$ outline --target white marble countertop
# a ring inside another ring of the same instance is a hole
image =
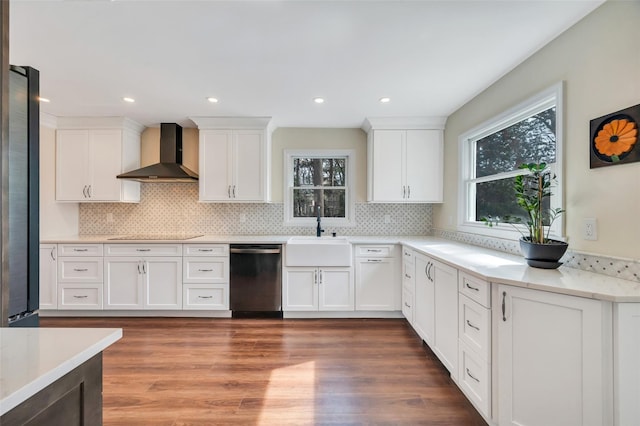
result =
[[[437,260],[494,283],[518,286],[558,293],[615,302],[640,302],[640,283],[566,267],[551,270],[535,268],[528,266],[522,257],[470,245],[463,244],[443,239],[432,238],[422,241],[405,241],[404,244]]]
[[[403,244],[409,246],[442,262],[475,275],[490,282],[519,286],[565,294],[617,302],[640,302],[640,283],[566,267],[553,270],[547,270],[529,267],[522,257],[480,247],[428,236],[341,236],[346,238],[353,244]],[[191,243],[268,243],[285,244],[291,235],[244,235],[240,236],[230,235],[205,235],[187,240],[111,240],[115,235],[92,235],[52,237],[43,239],[41,243],[160,243],[186,244]],[[332,236],[322,236],[326,239]]]
[[[4,414],[102,351],[122,337],[122,329],[68,328],[5,328],[0,328],[0,415]]]

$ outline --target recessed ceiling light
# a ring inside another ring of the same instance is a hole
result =
[[[325,99],[321,97],[315,97],[313,100],[315,103],[320,104],[324,103],[325,101]]]
[[[135,101],[135,99],[128,97],[123,97],[122,100],[129,103],[134,103]]]
[[[379,99],[379,102],[382,103],[386,103],[390,102],[391,99],[388,97],[383,97]]]
[[[49,103],[50,101],[49,99],[42,97],[38,97],[38,99],[40,102]]]
[[[217,98],[213,97],[208,97],[207,100],[211,103],[217,103],[219,102]]]

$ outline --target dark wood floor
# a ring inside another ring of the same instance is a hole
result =
[[[104,425],[148,425],[159,426],[240,424],[244,425],[327,424],[354,425],[383,424],[396,425],[482,425],[486,424],[452,381],[433,353],[423,345],[406,321],[393,319],[303,320],[143,318],[41,318],[43,327],[121,327],[125,337],[104,352]]]

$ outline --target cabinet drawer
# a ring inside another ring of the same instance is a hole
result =
[[[415,268],[414,264],[408,264],[407,262],[403,262],[403,272],[402,270],[403,278],[403,285],[409,288],[412,288],[413,286],[415,274]]]
[[[58,259],[58,282],[76,283],[80,282],[85,283],[101,283],[103,280],[103,258],[99,257],[67,257]]]
[[[229,310],[229,288],[228,284],[214,284],[210,285],[188,284],[183,284],[183,309],[194,310]]]
[[[490,310],[473,301],[464,295],[459,295],[459,338],[486,360],[490,360],[491,346],[491,327],[490,320],[491,322]]]
[[[356,257],[391,257],[395,256],[395,245],[357,245],[355,251]]]
[[[490,284],[484,280],[471,276],[467,274],[461,273],[459,277],[459,291],[463,294],[485,307],[491,308],[490,299]]]
[[[491,371],[489,361],[484,360],[478,355],[467,347],[462,341],[459,345],[459,365],[458,384],[460,388],[467,397],[485,418],[491,418],[491,385],[490,387]]]
[[[183,260],[183,283],[228,283],[229,279],[228,258],[224,257],[217,258],[201,257],[185,257]]]
[[[413,292],[408,291],[406,288],[403,288],[402,297],[402,312],[404,316],[410,324],[413,324],[413,307],[414,301],[413,303],[414,296]]]
[[[402,254],[403,262],[413,265],[415,260],[414,250],[404,246],[402,248]]]
[[[58,291],[58,309],[70,309],[97,310],[102,309],[102,284],[59,284]]]
[[[105,256],[182,256],[182,244],[105,244]]]
[[[184,244],[183,247],[184,256],[229,256],[229,246],[226,244]]]
[[[58,244],[58,256],[62,257],[67,256],[72,256],[76,257],[81,256],[103,256],[103,244]]]

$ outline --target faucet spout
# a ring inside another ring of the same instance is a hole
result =
[[[317,213],[317,220],[316,235],[317,237],[321,237],[322,232],[324,232],[324,229],[321,228],[321,208],[322,207],[318,206]]]

